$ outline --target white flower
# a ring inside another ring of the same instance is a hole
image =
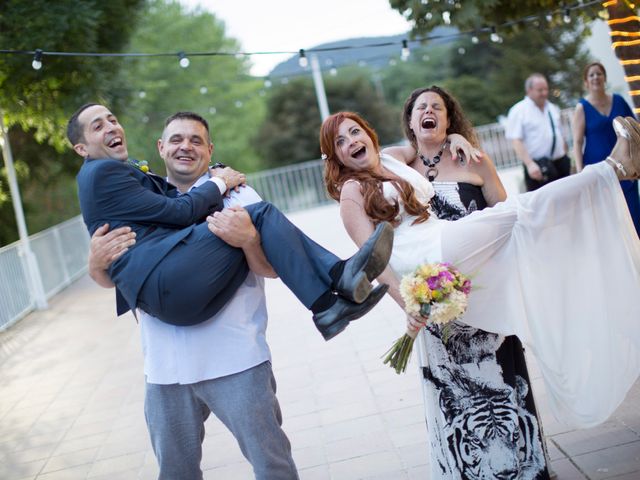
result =
[[[450,293],[446,300],[434,303],[431,309],[430,320],[435,323],[441,324],[445,324],[461,316],[465,311],[467,307],[467,296],[459,291],[455,290]]]

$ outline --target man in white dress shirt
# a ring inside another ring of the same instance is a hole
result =
[[[509,110],[505,135],[507,139],[511,140],[517,156],[522,161],[524,168],[525,183],[528,191],[532,191],[553,180],[570,175],[570,158],[566,155],[567,145],[562,135],[560,124],[560,109],[548,100],[549,87],[546,79],[541,73],[533,73],[525,81],[526,96]]]
[[[252,465],[256,479],[273,480],[298,479],[289,441],[281,428],[282,418],[275,392],[275,384],[266,337],[267,316],[263,277],[256,275],[275,276],[260,247],[260,237],[244,209],[232,207],[250,204],[261,199],[251,187],[242,187],[231,192],[224,202],[226,209],[216,215],[215,233],[226,242],[243,250],[252,270],[231,300],[211,319],[193,326],[172,326],[139,310],[146,382],[145,415],[152,444],[160,469],[159,479],[202,479],[201,463],[205,421],[212,411],[235,436],[244,455]],[[183,193],[208,178],[208,167],[213,149],[206,120],[192,112],[178,112],[167,119],[162,137],[158,142],[158,150],[165,163],[169,181]],[[91,242],[90,275],[101,285],[107,287],[112,285],[105,271],[109,264],[125,252],[135,241],[125,227],[109,232],[107,226],[95,232]]]

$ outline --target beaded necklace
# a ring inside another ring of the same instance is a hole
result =
[[[430,182],[434,181],[438,174],[437,164],[441,161],[441,158],[445,149],[449,144],[449,140],[445,140],[440,149],[435,156],[431,159],[422,154],[423,153],[418,152],[419,157],[423,163],[427,168],[425,175]]]

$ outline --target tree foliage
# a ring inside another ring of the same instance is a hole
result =
[[[580,95],[582,84],[580,72],[587,59],[582,47],[583,43],[582,26],[575,24],[561,26],[552,31],[541,29],[516,33],[502,43],[486,42],[473,43],[470,38],[464,37],[453,43],[431,47],[427,45],[413,51],[407,62],[400,62],[383,72],[385,92],[390,103],[400,107],[413,89],[435,84],[449,90],[459,101],[474,125],[493,123],[524,95],[524,80],[531,72],[538,71],[550,77],[553,100],[563,106],[571,106]]]
[[[32,55],[6,54],[0,56],[0,108],[4,113],[9,126],[18,124],[24,132],[31,131],[38,142],[46,142],[61,150],[65,147],[64,132],[60,127],[65,123],[67,115],[85,100],[102,96],[109,97],[110,81],[117,70],[119,59],[66,56],[43,56],[41,70],[34,70],[31,65]],[[20,0],[5,0],[0,5],[0,45],[5,49],[20,51],[32,51],[36,50],[70,52],[118,52],[125,46],[136,23],[137,13],[144,0],[114,0],[107,2],[92,0],[75,1],[71,0],[32,0],[28,2]],[[114,19],[127,19],[118,23],[117,32],[114,29]]]
[[[154,53],[176,52],[174,56],[111,58],[107,57],[43,56],[41,70],[32,69],[32,55],[0,54],[0,107],[11,127],[9,131],[29,232],[38,231],[78,213],[74,177],[79,167],[79,157],[68,148],[65,137],[65,128],[68,115],[85,102],[104,102],[118,115],[127,132],[132,156],[150,161],[158,172],[165,172],[157,154],[156,141],[162,130],[164,118],[179,110],[194,110],[209,120],[215,145],[215,158],[245,170],[258,169],[258,158],[250,142],[264,115],[264,98],[258,94],[263,83],[249,77],[247,60],[234,57],[238,47],[236,41],[225,36],[224,24],[210,14],[199,9],[189,10],[173,0],[113,0],[109,2],[58,0],[54,1],[36,0],[7,0],[0,3],[0,48],[12,50],[115,53],[119,52]],[[5,177],[0,175],[0,245],[17,239],[14,216]],[[225,51],[231,54],[223,56],[191,56],[188,69],[179,68],[178,51],[193,52]]]
[[[78,158],[67,149],[64,130],[68,115],[81,104],[90,99],[109,99],[113,77],[117,76],[118,59],[65,56],[43,56],[41,70],[32,69],[32,54],[0,54],[0,111],[9,129],[9,136],[29,231],[34,232],[58,222],[78,213],[73,177],[78,167]],[[109,2],[60,0],[53,1],[41,0],[4,0],[0,5],[0,49],[18,51],[109,52],[119,51],[123,48],[136,24],[137,13],[144,0],[113,0]],[[5,169],[0,173],[0,246],[18,238]],[[114,18],[128,20],[119,23],[117,32],[114,31]]]
[[[157,171],[164,172],[164,167],[157,153],[156,142],[162,131],[165,118],[178,111],[190,110],[198,113],[209,121],[215,147],[214,158],[242,170],[251,171],[259,167],[258,158],[250,139],[264,117],[264,99],[259,94],[263,83],[248,76],[249,66],[244,58],[236,58],[233,53],[239,50],[238,42],[225,36],[225,25],[212,14],[201,9],[189,10],[178,3],[166,0],[149,0],[138,27],[132,37],[128,52],[176,52],[176,56],[126,59],[116,90],[128,103],[118,114],[126,129],[132,157],[148,160]],[[228,52],[230,55],[212,56],[189,56],[189,68],[180,68],[177,52]]]
[[[260,154],[267,166],[272,167],[290,164],[313,159],[320,157],[318,136],[321,120],[313,83],[307,76],[273,87],[267,102],[267,116],[257,135],[255,144],[259,145]],[[353,70],[343,69],[337,77],[325,77],[325,88],[330,111],[335,112],[343,110],[357,111],[376,128],[382,144],[394,142],[400,137],[399,118],[399,110],[391,108],[379,95],[371,81],[371,71],[359,69]]]
[[[640,62],[634,61],[640,58],[640,45],[633,42],[626,42],[640,30],[640,22],[638,18],[638,5],[626,0],[617,0],[606,2],[606,11],[599,2],[589,5],[565,4],[552,0],[521,0],[517,2],[506,0],[468,0],[464,2],[457,0],[444,1],[434,0],[389,0],[390,5],[399,11],[414,25],[412,34],[423,39],[433,28],[444,23],[449,23],[458,27],[461,31],[486,37],[491,28],[497,28],[496,33],[506,38],[504,42],[509,42],[514,35],[525,35],[535,31],[544,32],[555,32],[556,37],[563,40],[557,29],[568,21],[573,22],[579,19],[586,23],[596,16],[608,19],[615,28],[612,34],[612,42],[618,43],[615,49],[617,57],[622,61],[631,91],[640,89]],[[636,107],[640,108],[640,95],[633,96]],[[524,52],[535,53],[534,45],[529,45]],[[560,70],[552,73],[560,74]],[[539,71],[544,69],[534,68]]]

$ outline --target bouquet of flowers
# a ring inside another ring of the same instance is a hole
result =
[[[470,279],[449,263],[422,264],[412,273],[404,276],[401,281],[400,292],[405,304],[405,310],[409,315],[427,317],[430,322],[445,325],[461,316],[467,308],[467,298],[471,290],[471,283]],[[407,333],[398,339],[384,355],[384,364],[388,363],[398,374],[405,371],[418,331],[407,330]]]

